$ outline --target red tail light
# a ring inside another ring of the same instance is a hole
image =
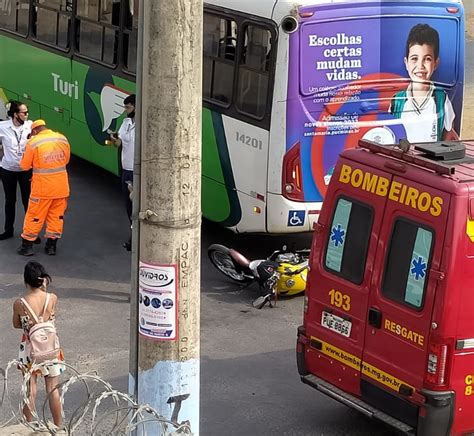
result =
[[[304,197],[302,175],[300,153],[300,143],[298,142],[287,152],[284,158],[283,163],[282,192],[284,196],[290,200],[297,201],[304,201]]]
[[[447,360],[448,350],[448,346],[444,344],[432,344],[429,348],[429,353],[427,365],[426,380],[430,385],[441,386],[445,385],[447,380],[446,381]]]

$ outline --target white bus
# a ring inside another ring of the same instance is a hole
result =
[[[203,98],[202,209],[205,217],[237,232],[288,233],[311,231],[316,220],[338,155],[343,148],[355,146],[361,137],[392,143],[404,138],[414,141],[452,138],[459,134],[464,82],[464,11],[461,2],[454,0],[346,0],[208,0],[204,6],[203,71]],[[122,120],[118,108],[126,96],[135,90],[136,53],[139,0],[70,0],[5,2],[0,1],[0,100],[19,99],[28,104],[31,118],[44,117],[50,127],[68,134],[73,153],[114,173],[118,172],[117,150],[103,146],[108,130],[117,130]],[[432,112],[426,116],[426,107],[407,110],[405,103],[413,84],[407,66],[407,40],[414,35],[417,43],[431,46],[434,67],[420,79],[426,86],[426,105]],[[470,6],[468,34],[472,36],[472,10]],[[35,73],[31,75],[31,59],[36,59]]]
[[[356,146],[362,136],[381,143],[396,143],[403,138],[411,141],[453,139],[460,133],[464,75],[464,26],[463,7],[460,1],[386,1],[286,0],[208,0],[205,5],[204,28],[204,147],[216,146],[221,160],[221,168],[203,166],[203,185],[221,192],[226,208],[224,224],[238,232],[259,232],[280,233],[310,231],[316,220],[338,155],[344,148]],[[412,83],[406,62],[408,45],[430,45],[437,66],[422,78],[435,111],[428,118],[420,116],[403,103],[410,99]],[[215,203],[203,202],[204,215],[221,212]]]

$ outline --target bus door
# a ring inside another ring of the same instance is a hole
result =
[[[38,94],[35,99],[40,102],[40,117],[47,121],[49,127],[54,130],[65,131],[65,124],[69,126],[71,114],[72,99],[77,98],[79,90],[77,84],[73,84],[71,73],[71,59],[67,56],[54,54],[47,51],[42,51],[42,65],[48,65],[43,74],[38,78],[39,82],[34,89],[35,94]]]
[[[80,91],[77,97],[72,99],[72,118],[71,128],[81,140],[72,145],[74,153],[91,161],[116,174],[120,168],[118,151],[110,147],[103,147],[111,132],[118,132],[124,116],[124,98],[133,93],[134,85],[131,78],[125,79],[116,74],[123,69],[127,71],[135,66],[135,62],[130,62],[131,42],[129,47],[128,43],[132,36],[130,8],[128,4],[125,13],[119,9],[129,2],[117,2],[78,2],[75,18],[74,39],[76,49],[71,68],[74,83],[78,84]],[[120,32],[120,14],[125,17],[125,26],[123,54],[127,53],[123,66],[120,62],[121,54],[119,50]]]
[[[383,211],[387,200],[384,192],[390,184],[391,177],[389,173],[354,162],[349,163],[343,161],[336,169],[332,183],[337,184],[337,188],[330,190],[325,201],[330,203],[332,207],[324,209],[318,224],[323,230],[313,249],[313,253],[321,253],[317,261],[311,266],[310,277],[310,288],[307,293],[309,299],[306,320],[306,332],[311,342],[311,353],[307,358],[308,370],[345,391],[360,396],[360,372],[366,325],[366,317],[369,295],[369,288],[373,267],[378,234],[382,224]]]
[[[440,276],[439,271],[450,199],[448,194],[442,193],[431,187],[394,177],[379,238],[366,322],[361,385],[362,398],[368,403],[388,412],[408,424],[416,426],[418,415],[417,408],[413,403],[422,388],[427,369],[428,345],[436,287]]]

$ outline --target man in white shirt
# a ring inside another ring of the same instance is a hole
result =
[[[5,195],[5,217],[4,232],[0,234],[0,240],[4,240],[13,237],[16,205],[17,185],[20,187],[21,197],[25,212],[27,210],[30,192],[31,171],[23,171],[20,166],[20,162],[23,155],[28,137],[30,135],[32,122],[28,120],[28,109],[26,105],[17,101],[10,101],[7,114],[11,118],[0,122],[0,139],[3,149],[3,157],[0,163],[0,173]]]
[[[130,193],[129,186],[131,186],[133,182],[134,150],[135,140],[135,110],[136,98],[134,93],[124,99],[124,108],[127,115],[122,124],[117,134],[111,136],[111,141],[117,146],[121,146],[121,159],[122,171],[121,176],[122,190],[127,213],[130,222],[131,224],[132,204],[130,197]],[[131,246],[131,237],[129,240],[122,245],[130,252]]]

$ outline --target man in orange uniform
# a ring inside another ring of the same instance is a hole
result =
[[[62,236],[64,214],[67,206],[67,202],[70,192],[66,167],[70,158],[70,146],[66,137],[47,128],[44,120],[36,120],[31,127],[31,139],[27,142],[25,152],[20,164],[21,168],[25,170],[32,168],[32,174],[31,192],[27,211],[24,222],[22,237],[22,244],[18,250],[19,254],[26,256],[33,255],[33,244],[46,221],[46,240],[45,250],[48,255],[56,255],[56,240]]]

